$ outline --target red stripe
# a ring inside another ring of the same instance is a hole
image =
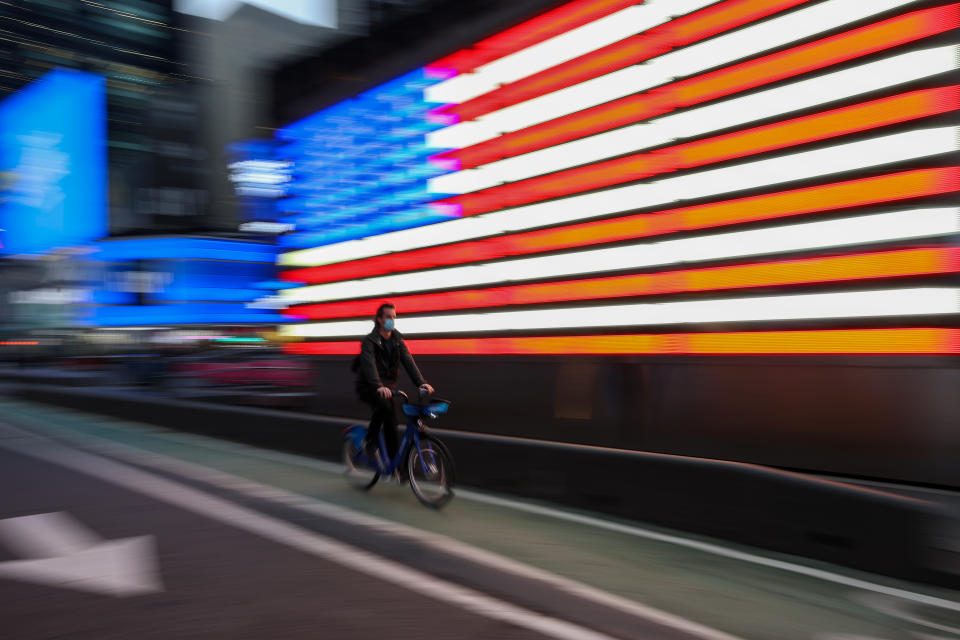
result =
[[[479,42],[471,47],[454,53],[430,64],[427,68],[450,69],[463,73],[471,71],[484,64],[544,41],[639,3],[637,0],[576,0]]]
[[[959,108],[957,86],[914,92],[739,132],[651,152],[611,160],[537,177],[450,198],[439,202],[460,207],[461,215],[474,215],[503,208],[628,182],[680,169],[685,169],[851,133],[942,113]]]
[[[936,328],[742,332],[686,334],[646,334],[590,336],[532,337],[423,340],[410,339],[405,342],[416,355],[573,355],[580,354],[611,355],[813,355],[817,354],[872,355],[920,354],[943,355],[960,353],[960,330]],[[292,343],[284,348],[290,353],[321,355],[356,355],[359,351],[359,341]]]
[[[960,248],[919,248],[890,251],[825,257],[635,275],[593,278],[548,283],[528,284],[391,297],[400,314],[473,309],[658,295],[699,291],[710,291],[902,277],[960,272]],[[287,316],[315,320],[373,316],[380,299],[312,304],[284,310]]]
[[[435,156],[448,162],[455,161],[464,169],[533,151],[654,117],[680,107],[686,107],[826,67],[951,30],[960,25],[960,4],[951,5],[913,12],[805,45],[662,87],[643,94],[627,97],[491,139],[463,149],[440,153]]]
[[[440,109],[443,113],[455,114],[459,120],[470,120],[487,113],[583,82],[665,53],[673,48],[686,46],[711,36],[746,24],[810,1],[806,0],[730,0],[680,18],[514,82],[463,103]]]
[[[670,91],[676,96],[676,103],[680,108],[736,93],[804,73],[945,32],[960,26],[960,4],[918,11],[870,25],[783,52],[766,56],[757,60],[743,63],[671,85]]]
[[[652,93],[628,96],[514,132],[508,133],[463,149],[437,153],[434,158],[462,169],[472,168],[498,160],[534,151],[662,115],[674,109],[671,95]]]
[[[484,114],[574,85],[665,53],[671,49],[672,33],[665,28],[654,32],[648,32],[630,37],[551,68],[506,85],[496,90],[459,104],[455,104],[440,108],[436,112],[458,116],[453,121],[471,120]]]
[[[389,254],[334,264],[285,271],[280,276],[285,281],[315,284],[487,260],[649,237],[681,231],[698,230],[746,222],[780,218],[943,194],[960,190],[960,167],[915,170],[870,178],[854,180],[706,204],[534,231]]]
[[[440,200],[437,204],[457,206],[463,217],[634,181],[653,176],[817,141],[948,112],[960,107],[960,86],[920,90],[721,136],[606,161],[553,173]]]

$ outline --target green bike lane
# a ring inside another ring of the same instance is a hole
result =
[[[297,495],[321,505],[330,505],[454,540],[465,547],[482,550],[737,637],[754,640],[841,640],[960,639],[960,603],[951,610],[933,600],[960,602],[960,594],[891,580],[803,560],[756,553],[749,549],[589,514],[539,507],[462,491],[445,510],[438,512],[421,507],[407,487],[381,483],[367,494],[349,488],[336,465],[155,427],[14,400],[0,399],[0,420],[15,427],[77,444],[113,443],[226,474]],[[768,565],[772,562],[794,563],[840,580],[823,579]],[[858,580],[878,585],[875,590],[856,584]],[[729,553],[722,555],[713,551],[712,543]],[[917,595],[899,597],[899,590]]]

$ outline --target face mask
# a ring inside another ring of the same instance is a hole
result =
[[[383,322],[383,326],[384,330],[389,332],[394,330],[395,326],[395,319],[391,318],[385,318]]]

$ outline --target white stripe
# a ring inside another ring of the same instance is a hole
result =
[[[474,121],[460,123],[431,133],[427,137],[428,145],[439,148],[463,148],[515,131],[671,82],[675,79],[700,74],[709,69],[811,37],[895,8],[913,4],[919,0],[829,0],[823,3],[729,33],[652,59],[649,63],[631,66],[594,79],[480,116]]]
[[[915,51],[787,85],[658,118],[646,123],[637,124],[431,179],[428,184],[432,192],[447,194],[462,194],[569,168],[690,138],[768,118],[774,117],[953,71],[960,67],[960,46],[950,45],[933,49]]]
[[[824,570],[744,552],[715,544],[664,533],[631,525],[603,520],[595,517],[562,511],[558,509],[490,495],[484,493],[459,489],[458,497],[564,521],[571,522],[645,539],[658,541],[723,557],[789,572],[836,584],[883,594],[934,607],[960,612],[960,603],[941,598],[875,583]]]
[[[854,318],[900,317],[955,314],[960,312],[960,288],[921,288],[775,296],[583,307],[408,317],[400,322],[404,335],[432,334],[439,335],[501,331],[575,329],[704,323]],[[359,321],[338,321],[288,325],[281,328],[282,334],[290,336],[331,338],[360,337],[369,332],[369,320]]]
[[[287,303],[320,302],[344,299],[404,294],[437,289],[513,283],[542,278],[595,275],[606,272],[693,263],[703,261],[813,250],[955,234],[960,232],[960,208],[936,208],[867,215],[835,220],[783,225],[771,228],[708,235],[685,239],[640,243],[612,248],[590,249],[549,256],[538,256],[372,277],[364,279],[321,284],[281,291]]]
[[[253,497],[274,502],[305,512],[363,527],[391,536],[426,543],[452,555],[527,579],[536,580],[582,599],[595,602],[702,638],[714,640],[737,640],[734,636],[706,627],[697,623],[590,586],[465,543],[451,537],[412,527],[341,506],[308,497],[208,467],[92,436],[71,433],[66,440],[80,446],[135,463],[149,466]],[[327,463],[322,467],[325,471],[343,475],[343,466]],[[261,451],[250,449],[247,454],[260,455]]]
[[[584,514],[568,512],[558,508],[494,495],[470,489],[457,488],[457,498],[468,500],[635,537],[671,544],[709,554],[801,575],[823,581],[891,596],[926,605],[960,612],[960,603],[929,595],[862,580],[834,572],[776,559],[711,543]],[[180,443],[186,442],[216,450],[294,465],[331,474],[342,475],[344,471],[343,465],[293,454],[263,449],[194,434],[178,434],[151,432],[150,436]],[[483,438],[485,434],[461,432],[469,436]],[[565,445],[582,448],[592,448],[581,445]],[[882,485],[896,489],[897,485]],[[150,456],[160,456],[151,452]]]
[[[649,0],[642,4],[638,4],[480,66],[474,72],[462,74],[429,87],[425,91],[426,99],[431,102],[448,103],[461,103],[489,92],[500,86],[534,74],[599,49],[716,2],[718,0]]]
[[[717,169],[668,178],[650,183],[642,183],[494,212],[482,215],[330,245],[286,253],[280,256],[279,264],[289,266],[313,266],[495,235],[543,226],[559,224],[648,207],[658,207],[697,197],[714,196],[757,187],[774,186],[789,182],[953,152],[960,150],[960,127],[944,127],[909,131]]]
[[[479,616],[532,630],[550,637],[567,640],[613,640],[610,636],[561,620],[530,611],[433,576],[288,523],[262,514],[173,481],[97,456],[49,443],[18,443],[12,438],[0,439],[0,446],[110,483],[289,547],[441,602],[448,603]]]

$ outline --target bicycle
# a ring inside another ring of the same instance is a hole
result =
[[[392,460],[388,457],[383,430],[379,433],[379,443],[373,460],[368,456],[364,448],[364,439],[367,433],[367,427],[363,425],[353,425],[343,430],[343,454],[348,481],[357,488],[365,491],[371,489],[381,477],[393,475],[404,463],[411,489],[419,501],[426,506],[439,509],[446,505],[453,497],[455,474],[453,459],[446,445],[430,433],[423,423],[423,418],[433,419],[447,412],[451,401],[435,398],[424,404],[412,403],[404,392],[398,391],[394,394],[403,397],[402,409],[408,420],[397,454]]]

